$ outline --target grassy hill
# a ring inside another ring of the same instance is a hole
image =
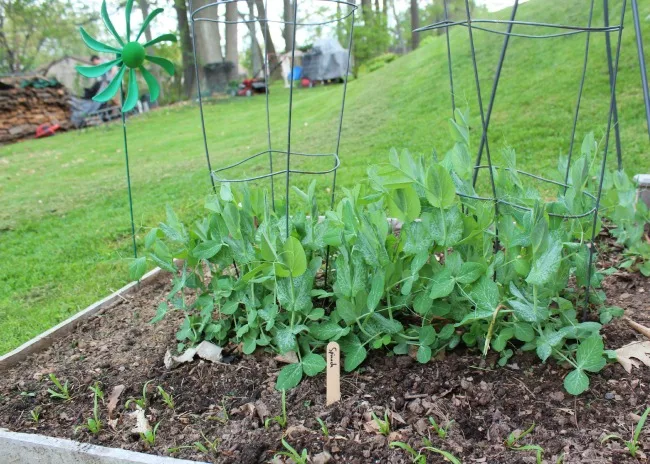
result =
[[[0,261],[0,354],[14,347],[127,282],[124,258],[130,256],[130,233],[120,124],[116,124],[0,148]],[[347,187],[357,182],[369,164],[383,161],[391,147],[408,148],[415,152],[429,153],[435,148],[442,154],[451,146],[446,121],[451,115],[445,44],[442,36],[427,39],[420,49],[350,83],[341,144],[342,165],[337,182]],[[512,39],[491,123],[491,146],[494,153],[508,144],[516,149],[522,168],[542,174],[555,167],[559,153],[567,153],[584,49],[585,34],[549,40]],[[128,125],[135,212],[139,239],[163,217],[165,204],[171,204],[181,216],[190,219],[202,210],[203,199],[210,191],[198,110],[192,103],[133,118]],[[264,97],[212,102],[205,107],[210,151],[214,168],[267,148]],[[621,60],[618,93],[624,164],[629,173],[650,171],[650,145],[645,124],[633,26],[628,13]],[[342,86],[295,91],[292,151],[331,152],[334,148]],[[603,36],[597,33],[594,38],[577,139],[592,130],[602,137],[609,103],[607,71]],[[452,33],[457,102],[469,106],[475,127],[480,126],[466,30],[458,27]],[[533,0],[521,6],[519,19],[563,23],[586,24],[589,1]],[[503,37],[475,32],[483,92],[486,102]],[[270,106],[274,147],[286,143],[287,90],[274,86]],[[246,168],[246,174],[266,171],[268,160],[261,157],[258,164]],[[332,179],[327,176],[318,183],[323,196]],[[311,163],[309,168],[330,167],[331,160]],[[650,21],[643,21],[646,44],[650,38]],[[650,4],[642,3],[642,19],[650,15]],[[602,11],[596,11],[595,24],[602,24]],[[310,179],[305,175],[295,182],[305,185]],[[612,1],[613,12],[621,1]],[[507,18],[507,10],[496,15]],[[275,165],[285,163],[279,156]]]

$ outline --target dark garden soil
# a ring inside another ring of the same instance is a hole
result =
[[[0,426],[15,431],[63,437],[106,446],[218,463],[269,463],[282,447],[282,436],[298,451],[306,448],[314,462],[335,462],[358,463],[411,463],[404,451],[388,448],[389,441],[406,441],[416,448],[422,447],[422,437],[429,437],[435,446],[456,455],[463,463],[535,463],[534,452],[506,450],[504,440],[510,432],[536,424],[533,432],[521,442],[543,447],[545,463],[556,463],[563,453],[565,463],[635,463],[620,442],[599,443],[605,433],[617,433],[628,439],[640,414],[650,402],[650,368],[634,369],[630,376],[618,363],[607,366],[600,374],[591,376],[591,389],[576,399],[565,393],[561,382],[568,371],[554,362],[543,364],[531,354],[517,353],[506,368],[495,367],[496,357],[481,358],[478,353],[464,350],[448,353],[444,359],[421,365],[409,357],[372,356],[359,371],[342,377],[342,402],[326,408],[324,375],[308,379],[287,393],[288,430],[274,424],[265,430],[263,418],[281,414],[281,395],[273,388],[280,364],[264,353],[246,358],[236,354],[229,365],[195,361],[169,371],[162,364],[166,349],[174,346],[179,319],[171,317],[154,326],[147,324],[169,286],[169,277],[162,274],[135,294],[119,301],[49,349],[0,375]],[[622,306],[630,318],[650,327],[650,281],[637,274],[618,271],[604,281],[609,303]],[[124,405],[128,398],[140,396],[144,383],[151,379],[146,412],[152,425],[160,421],[155,444],[151,448],[130,431],[135,425]],[[87,388],[100,380],[107,398],[116,385],[126,386],[109,422],[107,406],[101,406],[102,430],[97,437],[76,428],[92,416],[92,394]],[[643,338],[620,319],[603,328],[607,347],[613,349]],[[71,383],[73,398],[70,402],[49,399],[49,372]],[[391,416],[391,436],[385,437],[372,428],[371,410],[382,418],[387,410]],[[188,447],[170,453],[170,449],[218,438],[218,451],[208,455]],[[447,439],[438,438],[429,425],[429,416],[442,424],[452,421]],[[153,388],[159,384],[174,396],[175,410],[168,409]],[[439,455],[427,453],[427,463],[444,462]],[[641,437],[650,455],[650,433],[644,431]],[[40,407],[40,422],[34,423],[29,412]],[[324,436],[316,417],[326,422],[330,437]],[[605,253],[605,264],[611,264],[612,256]]]

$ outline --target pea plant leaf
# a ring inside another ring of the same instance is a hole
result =
[[[447,209],[455,203],[456,199],[456,189],[451,176],[447,170],[442,166],[438,164],[433,164],[427,170],[425,183],[426,189],[426,198],[431,205],[437,208]]]
[[[320,355],[312,353],[302,358],[302,365],[304,373],[309,376],[314,376],[326,369],[326,362],[324,358]]]
[[[129,275],[131,280],[136,281],[141,279],[146,272],[147,268],[147,264],[146,255],[132,260],[129,264]]]
[[[556,274],[560,266],[562,249],[562,243],[552,239],[548,247],[533,263],[529,274],[526,279],[527,283],[534,285],[544,285],[551,281]]]
[[[284,264],[288,269],[292,277],[298,277],[305,273],[307,268],[307,264],[305,252],[299,240],[293,236],[289,236],[283,247],[282,260]]]
[[[564,380],[564,386],[567,392],[575,396],[579,395],[588,389],[589,385],[589,378],[583,371],[579,369],[575,369],[566,376]]]
[[[576,354],[576,361],[578,368],[590,372],[598,372],[605,366],[606,362],[603,356],[604,352],[604,346],[602,338],[598,335],[594,335],[580,342]]]
[[[448,268],[445,268],[439,272],[440,273],[435,274],[431,280],[430,284],[429,299],[436,299],[445,297],[452,293],[455,285],[455,281]]]
[[[282,368],[276,382],[276,389],[281,391],[282,390],[288,390],[293,388],[299,384],[302,379],[303,371],[303,365],[300,363],[294,363],[286,366]]]

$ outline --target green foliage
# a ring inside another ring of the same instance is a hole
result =
[[[159,385],[157,388],[158,393],[161,395],[163,401],[167,406],[168,408],[174,410],[175,406],[174,400],[172,394],[169,393],[165,391],[163,387]]]
[[[447,437],[449,428],[450,428],[454,421],[449,421],[443,426],[437,423],[433,417],[429,417],[429,420],[433,429],[439,437],[439,438],[444,439]]]
[[[150,231],[145,241],[150,261],[173,274],[173,286],[152,322],[162,319],[169,311],[181,311],[185,316],[177,336],[181,348],[207,340],[221,345],[231,342],[242,345],[245,355],[261,349],[278,354],[294,353],[298,361],[281,368],[275,387],[282,391],[296,386],[304,376],[315,376],[327,367],[320,353],[330,340],[340,342],[346,372],[362,365],[370,350],[384,349],[400,355],[416,349],[418,362],[427,363],[436,353],[462,344],[500,353],[499,365],[505,365],[517,349],[535,352],[544,363],[551,358],[568,362],[575,368],[564,380],[568,392],[578,395],[589,387],[588,373],[598,372],[606,364],[599,322],[578,322],[576,304],[584,300],[584,286],[598,287],[601,279],[592,263],[591,280],[587,282],[586,238],[591,227],[591,216],[565,221],[550,214],[579,215],[591,207],[591,198],[584,194],[593,153],[587,152],[573,163],[569,188],[559,188],[557,199],[548,201],[517,172],[515,151],[507,149],[501,154],[507,169],[494,170],[497,195],[505,200],[495,212],[494,202],[479,199],[471,180],[468,115],[458,111],[450,126],[454,146],[442,160],[391,151],[387,163],[369,168],[367,178],[345,193],[333,210],[320,213],[313,182],[306,191],[293,188],[302,204],[290,217],[288,232],[282,214],[272,210],[267,193],[244,185],[236,189],[225,183],[206,203],[207,215],[188,227],[169,208],[166,221]],[[329,249],[330,261],[327,283],[321,283]],[[591,292],[591,304],[602,304],[602,293]],[[611,310],[600,316],[606,321],[618,313]],[[391,216],[402,221],[397,235]],[[501,245],[495,253],[497,229]],[[568,286],[574,277],[579,287]],[[188,289],[199,294],[188,298]],[[178,267],[173,258],[185,260]]]
[[[271,418],[267,418],[265,421],[265,428],[268,428],[272,422],[276,422],[281,428],[286,428],[288,421],[287,413],[286,408],[286,390],[282,389],[281,404],[282,414],[278,416]]]
[[[34,0],[10,0],[0,3],[0,38],[0,74],[8,74],[32,71],[37,67],[64,56],[85,56],[87,51],[77,38],[79,24],[90,24],[91,30],[96,28],[91,21],[98,18],[91,7],[82,3],[65,0],[52,0],[45,2]]]
[[[329,430],[326,423],[320,418],[318,416],[316,419],[320,426],[321,431],[322,435],[326,438],[329,438]]]
[[[382,435],[387,436],[390,434],[391,429],[390,420],[388,416],[388,411],[385,411],[384,418],[380,419],[374,412],[371,412],[371,416],[373,420],[377,426],[378,430]]]
[[[604,436],[600,443],[604,443],[607,441],[613,439],[617,439],[623,441],[632,457],[636,457],[640,447],[639,444],[639,439],[641,432],[650,413],[650,407],[645,410],[645,411],[638,422],[635,428],[632,438],[628,441],[622,439],[619,435],[615,434],[611,434]]]
[[[38,406],[31,410],[30,411],[30,416],[32,420],[35,424],[38,424],[40,420],[40,416],[42,411],[42,407]]]
[[[300,454],[283,438],[281,442],[286,451],[277,452],[277,456],[284,456],[289,458],[296,464],[308,464],[309,458],[308,451],[304,448]]]
[[[151,447],[155,444],[158,429],[162,421],[158,421],[153,428],[143,433],[140,433],[140,437],[145,443]]]
[[[48,388],[47,392],[48,392],[51,398],[62,399],[60,400],[68,401],[71,399],[70,388],[67,380],[63,385],[53,372],[49,374],[50,381],[54,384],[54,388]]]
[[[423,442],[425,446],[420,449],[420,451],[416,451],[413,447],[406,443],[397,441],[389,443],[390,448],[400,448],[407,452],[411,456],[413,464],[426,464],[426,457],[423,451],[427,451],[441,455],[446,462],[450,462],[453,464],[462,464],[460,460],[450,453],[444,450],[437,448],[432,445],[431,441],[425,438]]]
[[[610,232],[617,240],[617,244],[624,246],[623,259],[619,266],[630,271],[638,271],[646,277],[650,277],[650,240],[645,230],[646,224],[650,223],[650,211],[642,200],[637,202],[637,186],[632,182],[623,171],[607,172],[604,184],[604,192],[602,200],[604,217],[614,225]]]
[[[519,433],[511,432],[505,442],[505,446],[509,449],[515,451],[531,451],[535,452],[536,456],[536,460],[537,464],[542,464],[542,458],[544,449],[538,445],[520,445],[519,443],[521,439],[528,435],[534,430],[535,424],[533,423],[528,429],[524,431]]]
[[[102,427],[102,423],[99,414],[99,400],[104,401],[104,394],[98,381],[92,386],[88,388],[93,392],[93,417],[87,419],[87,424],[75,427],[75,433],[81,429],[87,429],[91,434],[96,435],[100,432]]]
[[[146,382],[143,386],[142,392],[142,396],[138,398],[134,397],[129,398],[125,404],[125,408],[129,408],[130,404],[135,404],[141,409],[145,409],[148,403],[147,396],[148,385],[154,381],[152,380]]]

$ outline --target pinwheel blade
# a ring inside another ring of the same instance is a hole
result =
[[[99,52],[114,53],[118,54],[122,52],[118,49],[108,45],[102,43],[93,38],[80,26],[80,32],[83,40],[89,48]]]
[[[139,68],[147,84],[149,91],[150,97],[150,101],[153,102],[157,101],[160,93],[160,87],[154,76],[142,66]]]
[[[177,40],[175,34],[164,34],[150,41],[143,45],[146,49],[147,48],[158,43],[165,41],[176,42]]]
[[[102,4],[101,11],[101,16],[104,23],[107,28],[120,45],[125,46],[123,41],[117,32],[108,15],[106,0],[104,0]]]
[[[119,89],[121,84],[122,79],[124,75],[126,68],[123,64],[119,71],[114,77],[106,88],[101,92],[93,97],[93,100],[99,102],[104,102],[108,101],[113,98]]]
[[[175,71],[174,64],[170,61],[166,59],[158,57],[147,55],[145,59],[151,62],[160,66],[169,74],[173,76]]]
[[[99,77],[107,72],[115,66],[121,66],[121,58],[94,66],[76,66],[76,70],[82,75],[89,78],[95,78]]]
[[[131,42],[130,20],[133,4],[133,0],[127,0],[125,8],[126,22],[126,34],[127,42]]]
[[[122,112],[126,113],[127,112],[132,110],[136,105],[139,98],[139,93],[137,81],[136,74],[134,69],[130,69],[129,74],[129,79],[128,92],[125,100],[123,103]]]
[[[158,8],[153,11],[153,12],[149,14],[143,23],[140,30],[135,39],[136,42],[144,32],[153,19],[159,14],[163,12],[165,10],[162,8]]]

